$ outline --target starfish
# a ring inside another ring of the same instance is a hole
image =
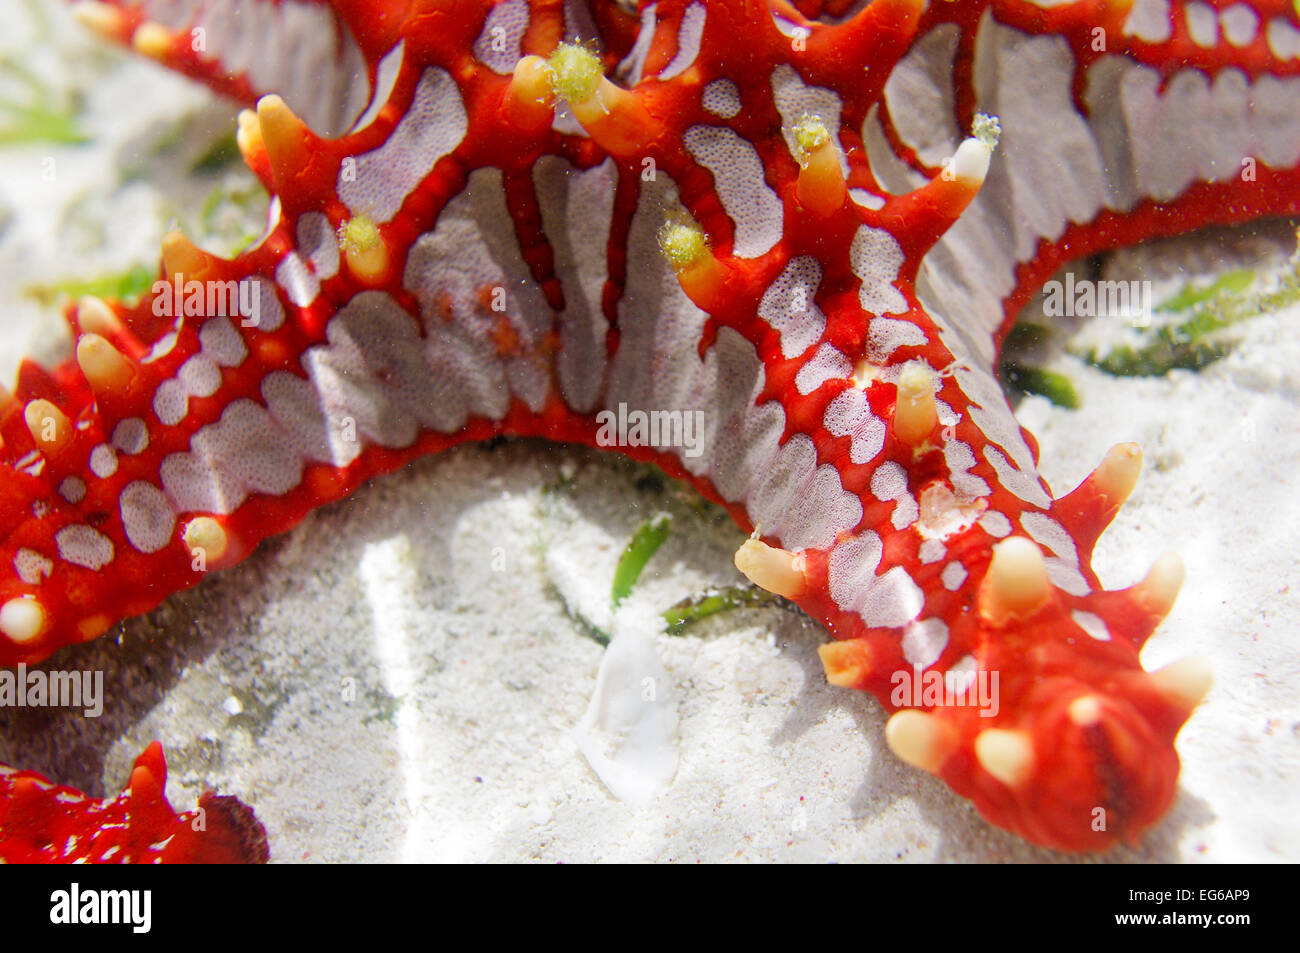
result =
[[[995,377],[997,353],[1021,306],[1064,262],[1122,244],[1300,208],[1300,120],[1291,107],[1300,66],[1297,10],[1285,4],[936,2],[788,3],[662,1],[637,7],[536,2],[379,4],[344,0],[326,5],[83,4],[83,21],[253,107],[239,117],[239,150],[275,198],[265,234],[247,252],[222,260],[174,231],[163,240],[161,280],[137,306],[85,298],[69,311],[76,356],[49,372],[30,362],[0,401],[6,552],[0,580],[0,663],[37,662],[246,557],[261,540],[416,457],[505,434],[614,447],[689,483],[755,534],[736,552],[735,565],[758,586],[793,601],[834,636],[819,652],[830,683],[872,692],[891,713],[885,737],[899,759],[942,778],[992,822],[1047,847],[1096,851],[1140,837],[1173,801],[1179,765],[1173,739],[1210,685],[1206,663],[1193,657],[1148,674],[1137,655],[1173,603],[1184,574],[1177,556],[1162,556],[1138,584],[1107,592],[1090,566],[1093,547],[1139,479],[1140,449],[1120,444],[1076,490],[1057,497],[1037,473],[1037,444],[1013,417]],[[163,800],[161,756],[152,748],[138,762],[128,794],[102,806],[25,771],[0,777],[0,847],[17,859],[264,859],[265,842],[245,808],[224,802],[202,833]],[[668,415],[669,437],[638,435],[628,413]],[[704,423],[697,447],[672,422],[698,411]],[[996,674],[996,705],[971,703]]]

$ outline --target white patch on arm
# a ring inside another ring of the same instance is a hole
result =
[[[753,145],[727,127],[695,125],[686,130],[682,140],[693,158],[712,173],[719,200],[733,223],[735,231],[733,253],[740,258],[756,258],[771,250],[783,235],[783,205],[773,189],[767,184],[763,165]]]
[[[355,175],[346,177],[341,172],[337,187],[339,197],[355,215],[363,214],[376,223],[388,222],[394,217],[407,197],[432,170],[439,161],[458,147],[468,131],[468,118],[458,85],[448,72],[438,67],[428,67],[422,75],[410,107],[383,145],[358,157],[355,163]]]

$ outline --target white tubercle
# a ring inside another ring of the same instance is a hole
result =
[[[1014,788],[1024,783],[1033,773],[1035,758],[1032,740],[1027,733],[1019,730],[995,729],[985,729],[976,738],[974,747],[977,761],[984,770],[1007,786]]]
[[[970,186],[977,187],[982,184],[987,175],[992,153],[997,147],[1002,131],[998,117],[977,112],[972,124],[971,136],[961,143],[951,161],[950,167],[953,177]]]
[[[979,139],[971,137],[962,142],[953,157],[951,167],[954,177],[964,183],[977,186],[983,183],[989,168],[992,151],[986,144]]]
[[[937,773],[957,745],[950,731],[936,715],[914,709],[906,709],[895,713],[888,721],[886,727],[886,740],[890,747],[900,759],[913,766],[932,773]]]
[[[40,604],[35,599],[20,598],[8,600],[0,609],[0,631],[15,643],[24,643],[32,640],[39,634],[44,624],[44,612]]]
[[[1189,710],[1196,707],[1208,693],[1213,681],[1212,670],[1208,660],[1202,656],[1194,655],[1179,660],[1152,673],[1151,677],[1157,688],[1173,702]]]
[[[744,575],[761,588],[788,599],[798,598],[806,589],[804,557],[770,546],[755,538],[749,538],[735,553],[735,565]]]

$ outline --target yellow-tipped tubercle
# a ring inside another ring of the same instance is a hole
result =
[[[667,225],[660,231],[659,240],[662,252],[677,269],[682,269],[698,262],[709,253],[707,238],[698,226],[677,223]]]
[[[560,43],[547,62],[552,73],[555,92],[568,103],[575,118],[598,145],[613,153],[624,154],[640,149],[653,132],[655,125],[636,93],[620,88],[603,75],[601,59],[595,52],[578,44]]]
[[[803,165],[811,153],[820,147],[830,142],[830,134],[823,120],[814,116],[805,116],[794,126],[794,136],[800,154],[796,157]]]
[[[554,90],[570,104],[584,103],[594,98],[600,88],[600,82],[604,77],[600,57],[588,47],[574,43],[560,43],[550,57],[548,63],[551,71]]]
[[[978,113],[973,123],[971,136],[963,141],[952,158],[950,166],[952,177],[973,191],[978,190],[987,176],[992,155],[998,144],[1001,133],[1000,123],[996,117]]]
[[[340,225],[337,237],[349,269],[358,279],[371,284],[380,283],[386,276],[392,260],[379,228],[366,216],[357,216]]]
[[[936,375],[924,362],[914,361],[909,363],[901,370],[897,386],[897,396],[893,422],[895,434],[904,442],[913,447],[919,447],[938,424],[937,407],[934,390]]]
[[[709,247],[708,241],[702,229],[694,223],[668,223],[660,230],[659,239],[661,251],[672,265],[683,289],[696,305],[702,309],[711,312],[724,302],[726,295],[725,278],[721,266]]]
[[[800,169],[796,185],[796,196],[801,206],[818,215],[829,215],[843,206],[847,195],[847,189],[838,151],[830,132],[824,122],[819,117],[805,116],[793,129]]]

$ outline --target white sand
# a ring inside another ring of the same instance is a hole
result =
[[[0,711],[0,758],[99,793],[121,789],[134,756],[153,737],[163,740],[172,770],[168,795],[186,806],[207,786],[247,799],[268,828],[274,860],[795,860],[1070,860],[992,828],[941,782],[900,764],[882,745],[883,713],[871,697],[826,686],[815,650],[825,634],[802,616],[774,609],[726,613],[682,637],[654,636],[679,717],[677,774],[668,792],[639,808],[615,800],[581,756],[572,731],[586,713],[603,653],[572,613],[601,620],[617,558],[638,525],[659,511],[671,514],[674,531],[628,602],[627,615],[647,618],[683,597],[738,580],[730,556],[744,535],[691,492],[615,456],[519,441],[492,449],[469,447],[383,479],[261,548],[250,560],[124,627],[124,635],[55,656],[56,667],[105,670],[106,712],[98,721],[56,710]],[[1300,860],[1295,804],[1300,708],[1296,701],[1300,584],[1295,467],[1300,458],[1300,314],[1294,309],[1244,324],[1235,354],[1200,374],[1176,372],[1163,379],[1113,379],[1063,355],[1050,366],[1070,376],[1084,403],[1076,413],[1030,398],[1019,413],[1040,441],[1043,473],[1058,493],[1080,481],[1115,441],[1138,440],[1148,463],[1136,493],[1100,546],[1094,566],[1109,587],[1133,583],[1166,548],[1187,559],[1188,585],[1143,656],[1149,668],[1194,651],[1211,657],[1219,680],[1179,739],[1184,766],[1178,803],[1139,848],[1113,851],[1108,860],[1241,861]],[[186,183],[174,158],[147,159],[142,180],[122,186],[118,169],[137,161],[129,144],[202,107],[208,97],[144,64],[102,56],[59,15],[56,47],[23,54],[61,82],[91,90],[92,146],[0,150],[0,210],[9,214],[0,242],[0,356],[7,379],[19,355],[52,341],[51,316],[18,295],[27,282],[110,271],[152,256],[173,207],[197,207],[209,187]],[[1115,267],[1154,269],[1185,261],[1191,276],[1221,256],[1213,238],[1121,255]],[[3,0],[8,49],[23,48],[27,7]],[[40,181],[41,159],[55,157],[57,182]],[[1239,233],[1230,246],[1253,256],[1261,246]]]

